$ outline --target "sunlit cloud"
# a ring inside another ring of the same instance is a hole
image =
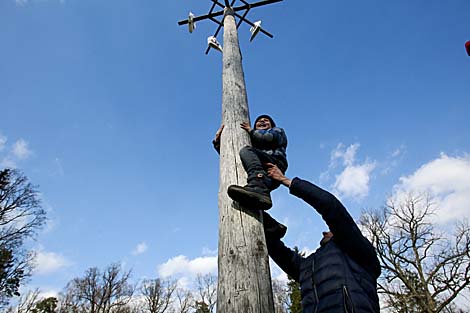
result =
[[[336,176],[336,180],[333,186],[338,191],[340,195],[351,198],[362,199],[368,195],[369,191],[370,176],[372,171],[376,168],[376,164],[367,162],[360,165],[350,165],[345,168],[342,173]]]
[[[18,139],[14,144],[12,150],[13,155],[17,158],[20,159],[27,159],[32,153],[28,146],[28,143],[23,139]]]
[[[205,256],[212,256],[217,255],[217,249],[211,249],[207,247],[203,247],[202,251],[202,255]]]
[[[213,273],[214,275],[217,271],[217,256],[198,257],[192,260],[183,255],[180,255],[170,259],[162,265],[158,266],[158,271],[159,275],[164,278],[171,276],[187,276],[194,277],[199,274],[203,275]]]
[[[36,253],[35,262],[34,260],[35,266],[35,274],[40,275],[44,275],[56,272],[62,269],[71,265],[71,262],[61,255],[53,252],[47,252],[39,249]]]
[[[133,255],[139,255],[145,253],[148,249],[148,247],[146,243],[145,242],[141,242],[136,246],[132,252]]]
[[[437,221],[442,223],[466,217],[470,219],[470,156],[466,155],[458,157],[452,157],[442,153],[440,157],[423,165],[410,175],[401,177],[399,182],[394,188],[394,193],[393,197],[399,199],[410,193],[417,194],[425,194],[429,196],[437,209],[436,213]]]
[[[340,143],[331,153],[330,163],[327,171],[321,174],[320,181],[329,179],[332,173],[339,173],[335,175],[335,180],[332,186],[334,188],[333,192],[341,197],[347,197],[359,201],[366,197],[369,193],[369,188],[371,176],[372,173],[376,167],[376,162],[374,161],[367,160],[362,163],[356,161],[356,156],[360,146],[359,142],[352,144],[346,147],[344,144]]]
[[[337,160],[337,159],[342,160],[343,165],[347,166],[351,166],[354,162],[356,157],[356,154],[361,144],[357,143],[353,144],[347,147],[343,146],[345,145],[341,143],[332,151],[331,155],[331,159],[332,161]]]

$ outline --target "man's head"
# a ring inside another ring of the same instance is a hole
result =
[[[333,237],[333,233],[330,231],[324,231],[326,232],[322,232],[323,236],[320,242],[321,247],[322,246],[328,242]]]
[[[254,129],[266,130],[275,127],[276,125],[272,118],[268,115],[261,115],[257,117],[254,123]]]

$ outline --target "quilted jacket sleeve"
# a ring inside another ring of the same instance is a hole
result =
[[[279,239],[272,235],[268,232],[265,232],[266,238],[267,247],[269,255],[280,268],[288,275],[298,282],[300,274],[300,265],[303,258],[297,253],[291,249],[285,246],[285,244]]]
[[[363,235],[355,222],[346,209],[336,197],[330,193],[307,181],[295,177],[290,184],[290,193],[302,199],[309,204],[320,214],[332,233],[334,242],[347,254],[376,278],[380,275],[380,265],[374,248],[370,242]]]

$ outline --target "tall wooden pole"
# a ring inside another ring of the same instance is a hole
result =
[[[247,211],[229,198],[227,194],[227,187],[232,184],[245,185],[247,176],[240,159],[239,152],[242,147],[250,144],[249,134],[240,127],[240,123],[250,121],[240,48],[234,14],[232,8],[226,8],[224,22],[222,119],[225,126],[221,137],[220,170],[220,185],[218,201],[219,209],[218,281],[217,313],[274,313],[274,308],[268,256],[262,222],[262,215],[258,212]]]

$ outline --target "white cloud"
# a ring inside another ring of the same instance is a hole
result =
[[[12,151],[13,155],[19,159],[25,159],[29,157],[32,153],[29,149],[28,147],[28,143],[24,140],[23,139],[19,139],[14,143]]]
[[[399,146],[396,150],[392,152],[391,157],[394,158],[395,158],[401,155],[405,152],[405,148],[406,149],[404,145]]]
[[[148,249],[148,247],[146,243],[145,242],[141,242],[136,246],[132,252],[133,255],[139,255],[147,251]]]
[[[51,297],[55,297],[56,299],[59,295],[59,291],[55,290],[49,290],[45,291],[41,291],[39,294],[38,298],[41,299],[45,299]]]
[[[212,256],[217,255],[217,249],[211,250],[211,249],[207,247],[203,247],[202,251],[202,255],[207,256]]]
[[[412,174],[408,176],[401,177],[399,182],[394,188],[394,197],[400,197],[404,194],[410,193],[425,193],[430,196],[437,209],[437,221],[443,223],[465,217],[470,218],[470,155],[465,155],[461,157],[451,157],[441,153],[440,157],[427,163],[422,166]]]
[[[35,274],[42,275],[49,274],[57,271],[70,265],[71,263],[63,256],[59,254],[52,252],[46,252],[42,250],[38,250],[40,251],[36,251],[35,264]]]
[[[333,161],[337,159],[342,159],[345,166],[349,166],[353,164],[354,163],[356,154],[361,144],[357,143],[351,145],[345,149],[344,145],[341,143],[332,151],[331,156],[331,160]]]
[[[193,280],[188,277],[181,277],[181,278],[177,280],[177,284],[178,288],[187,289],[191,287],[192,281]]]
[[[15,142],[7,147],[7,137],[1,134],[0,135],[0,152],[2,152],[2,155],[0,155],[0,167],[11,168],[17,168],[17,161],[26,159],[33,154],[28,145],[28,144],[24,139],[20,139]]]
[[[349,197],[358,200],[362,199],[368,195],[369,191],[369,186],[371,173],[376,167],[376,162],[367,160],[363,164],[356,162],[356,155],[360,147],[360,143],[355,143],[347,147],[341,143],[331,152],[331,156],[329,168],[327,172],[321,174],[320,180],[324,180],[329,178],[332,171],[338,167],[337,162],[340,161],[343,169],[336,177],[335,181],[333,184],[334,192],[346,197]]]
[[[165,263],[158,267],[158,272],[160,276],[164,278],[171,276],[190,276],[192,277],[198,274],[202,274],[217,273],[217,256],[200,257],[190,260],[185,255],[180,255],[170,259]]]
[[[375,169],[376,165],[374,161],[374,163],[365,162],[364,164],[355,166],[353,165],[348,166],[344,169],[342,173],[336,176],[336,180],[334,184],[334,188],[342,195],[347,197],[361,199],[367,196],[369,192],[369,185],[371,172]]]

